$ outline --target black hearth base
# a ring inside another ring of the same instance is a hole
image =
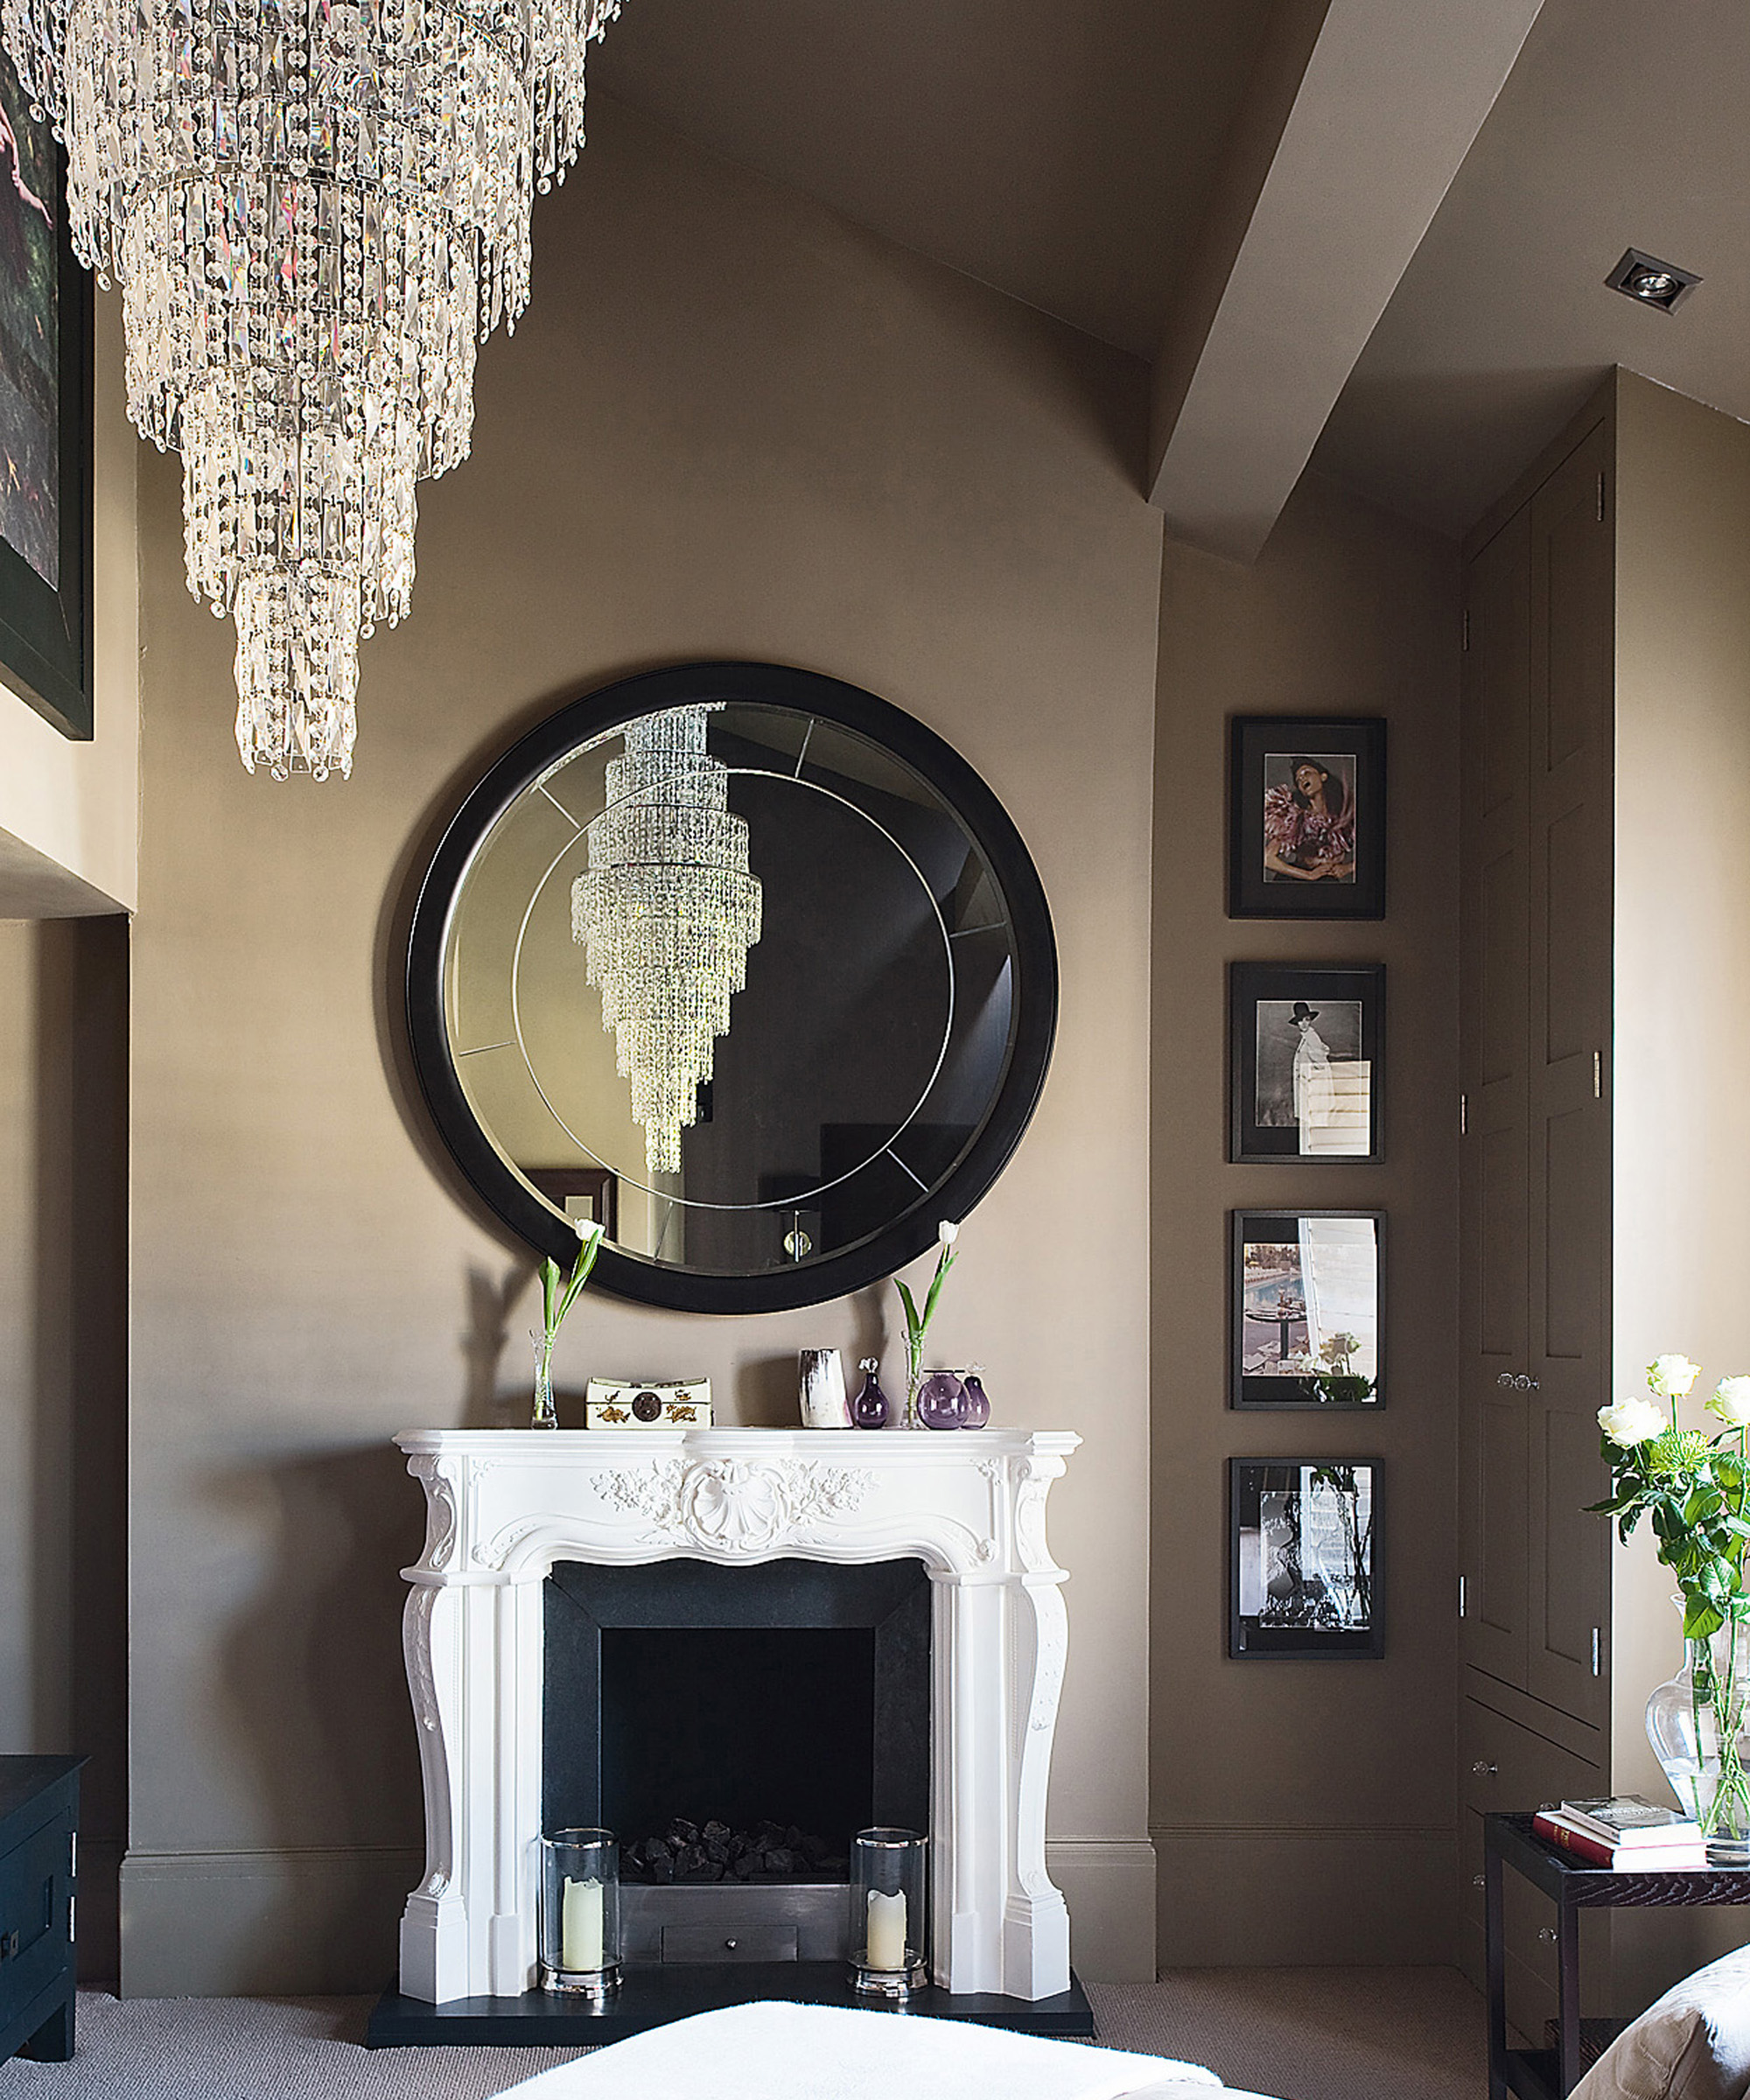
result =
[[[690,2015],[754,2000],[780,2000],[843,2006],[868,2005],[855,1995],[845,1965],[833,1962],[681,1965],[629,1965],[616,1996],[599,2006],[560,1994],[530,1992],[515,1998],[479,1997],[432,2005],[387,1991],[373,2010],[365,2036],[368,2048],[460,2045],[591,2047],[610,2043]],[[932,1986],[914,1993],[904,2015],[962,2020],[1049,2039],[1092,2040],[1096,2031],[1087,1995],[1073,1973],[1069,1990],[1038,2002],[986,1993],[952,1993]]]

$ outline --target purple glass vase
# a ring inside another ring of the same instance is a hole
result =
[[[864,1383],[850,1404],[852,1425],[858,1430],[878,1431],[887,1427],[890,1412],[888,1401],[878,1381],[878,1359],[861,1359],[859,1367],[864,1374]]]
[[[976,1368],[964,1375],[962,1381],[965,1400],[961,1426],[968,1430],[980,1430],[988,1424],[990,1410],[989,1399],[983,1386],[980,1374]]]
[[[918,1393],[917,1415],[920,1425],[929,1430],[955,1430],[962,1427],[968,1392],[960,1377],[951,1371],[938,1370],[925,1376]]]

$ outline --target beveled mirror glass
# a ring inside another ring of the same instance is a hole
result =
[[[962,1217],[995,1180],[1026,1125],[1046,1075],[1056,1014],[1056,959],[1043,889],[1015,827],[970,766],[917,720],[855,687],[785,667],[740,663],[683,666],[623,682],[571,704],[494,765],[449,825],[419,892],[409,945],[407,1012],[418,1076],[444,1140],[477,1191],[525,1240],[563,1256],[576,1215],[599,1216],[609,1230],[597,1279],[621,1294],[685,1309],[751,1312],[820,1301],[887,1275],[931,1242],[940,1217]]]

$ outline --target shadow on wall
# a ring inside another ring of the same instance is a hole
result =
[[[479,1264],[471,1264],[467,1272],[468,1315],[462,1344],[466,1375],[461,1425],[469,1428],[500,1429],[527,1427],[532,1407],[533,1364],[524,1382],[518,1383],[519,1357],[510,1324],[512,1310],[528,1289],[537,1264],[532,1252],[513,1263],[496,1278]],[[532,1355],[532,1343],[522,1357]]]
[[[421,1779],[402,1652],[401,1624],[406,1589],[399,1571],[416,1560],[424,1541],[424,1504],[397,1450],[373,1446],[272,1461],[215,1475],[208,1486],[217,1505],[276,1505],[277,1553],[222,1646],[223,1691],[239,1753],[257,1780],[242,1792],[268,1803],[272,1844],[286,1850],[417,1850],[423,1846]]]
[[[796,1429],[801,1424],[798,1354],[752,1357],[736,1367],[732,1390],[734,1426]],[[886,1303],[889,1285],[878,1283],[854,1293],[846,1300],[855,1320],[855,1335],[849,1344],[840,1343],[847,1396],[853,1396],[863,1381],[858,1364],[863,1358],[882,1360],[890,1342]],[[904,1403],[903,1375],[897,1383],[883,1380],[895,1424]],[[836,1305],[822,1308],[830,1329],[842,1316],[842,1308]],[[823,1335],[821,1346],[833,1346]]]

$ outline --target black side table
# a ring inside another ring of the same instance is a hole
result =
[[[1485,1816],[1486,1950],[1489,2033],[1489,2100],[1565,2100],[1581,2076],[1578,1914],[1581,1908],[1750,1904],[1750,1869],[1704,1869],[1662,1873],[1647,1870],[1620,1871],[1586,1864],[1534,1835],[1530,1814],[1491,1814]],[[1558,1964],[1558,2048],[1510,2052],[1507,2046],[1502,1866],[1511,1866],[1551,1899],[1556,1907],[1556,1939]]]
[[[63,1756],[0,1756],[0,2062],[18,2053],[44,2062],[67,2062],[74,2054],[74,1907],[78,1811],[78,1773],[85,1759]]]

